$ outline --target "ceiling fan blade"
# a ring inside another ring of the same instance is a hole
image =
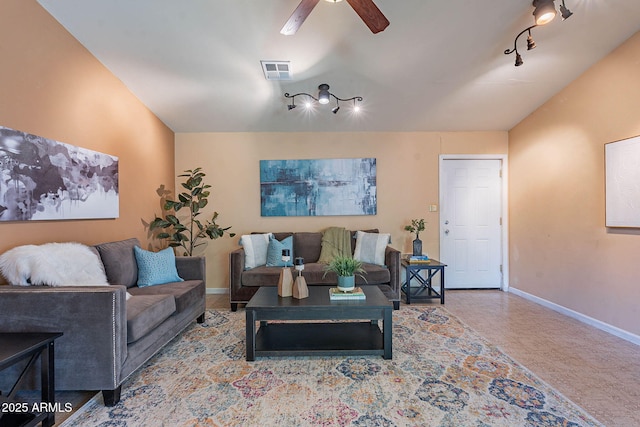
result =
[[[346,0],[374,34],[382,31],[389,25],[389,21],[373,2],[373,0]]]
[[[281,30],[280,33],[284,35],[291,35],[295,34],[305,20],[309,15],[316,5],[318,4],[319,0],[302,0],[298,6],[294,11],[290,17]]]

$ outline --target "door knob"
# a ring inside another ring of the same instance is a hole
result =
[[[447,220],[445,220],[444,224],[447,225],[449,224],[449,221]]]
[[[447,229],[443,232],[447,235],[448,235],[450,231],[451,230]]]

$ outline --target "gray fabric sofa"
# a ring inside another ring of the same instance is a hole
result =
[[[245,271],[245,250],[241,247],[230,253],[229,259],[230,271],[230,302],[231,310],[236,311],[239,304],[246,304],[261,286],[277,286],[282,267],[275,267],[259,266]],[[293,252],[295,257],[303,257],[305,266],[302,274],[308,286],[319,285],[335,285],[337,281],[336,273],[330,272],[325,275],[325,265],[317,262],[320,257],[322,245],[323,232],[279,232],[273,234],[276,239],[281,240],[289,236],[293,236]],[[394,305],[394,309],[399,309],[400,299],[400,284],[401,252],[391,246],[387,246],[385,252],[385,265],[381,266],[367,263],[363,264],[366,281],[360,277],[356,276],[356,286],[378,286]],[[352,234],[352,243],[351,250],[353,255],[355,244],[355,230]],[[378,230],[364,230],[370,232],[378,232]]]
[[[63,332],[63,336],[55,341],[55,381],[57,390],[102,390],[105,404],[110,407],[119,401],[122,384],[135,371],[193,321],[203,322],[205,309],[205,259],[201,257],[176,257],[176,266],[179,275],[184,281],[138,288],[136,284],[138,271],[133,246],[140,246],[137,238],[94,245],[104,266],[109,286],[0,286],[0,332]],[[6,387],[14,382],[20,366],[0,372],[0,387]],[[26,387],[39,388],[38,375],[33,375],[25,380]],[[127,291],[133,296],[126,298]]]

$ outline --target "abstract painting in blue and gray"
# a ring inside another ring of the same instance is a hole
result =
[[[376,158],[361,158],[357,159],[273,160],[260,160],[261,212],[261,216],[317,216],[340,215],[377,215]]]

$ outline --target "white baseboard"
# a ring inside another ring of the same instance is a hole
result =
[[[575,319],[625,340],[640,346],[640,336],[593,318],[555,303],[549,301],[510,286],[507,292],[509,292],[546,307]]]
[[[206,294],[227,294],[229,293],[229,289],[227,288],[206,288]]]

